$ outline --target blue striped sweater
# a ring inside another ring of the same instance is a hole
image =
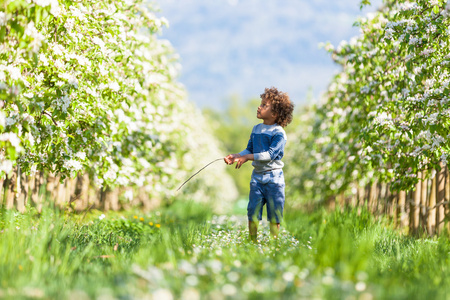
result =
[[[284,154],[284,149],[287,139],[286,134],[283,128],[277,124],[271,125],[266,125],[261,123],[254,126],[246,149],[240,152],[239,155],[254,154],[254,160],[252,164],[255,172],[262,172],[274,169],[279,169],[283,168],[284,164],[281,160]]]

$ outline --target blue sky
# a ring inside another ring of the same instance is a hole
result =
[[[189,99],[200,107],[223,108],[227,100],[233,95],[239,95],[243,100],[260,96],[265,87],[275,86],[288,93],[293,101],[298,104],[304,102],[310,86],[316,98],[325,89],[333,74],[339,70],[324,49],[319,49],[318,43],[328,41],[337,46],[343,40],[348,40],[359,33],[359,29],[351,26],[358,17],[375,10],[381,4],[381,0],[372,1],[372,6],[359,10],[360,0],[317,0],[311,1],[295,0],[161,0],[158,2],[161,12],[157,15],[166,17],[169,21],[170,27],[163,29],[161,37],[170,41],[179,55],[182,68],[179,80],[186,88],[189,94]]]

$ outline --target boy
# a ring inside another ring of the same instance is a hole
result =
[[[256,242],[258,222],[262,219],[262,209],[265,204],[267,207],[267,217],[270,224],[270,232],[273,237],[277,238],[283,213],[285,198],[284,190],[285,186],[284,177],[282,169],[284,165],[281,159],[284,154],[284,149],[286,142],[286,134],[283,128],[289,124],[292,120],[294,106],[291,102],[287,93],[284,93],[273,87],[267,88],[261,96],[261,103],[257,110],[257,118],[264,122],[254,126],[246,149],[236,154],[230,154],[224,158],[225,163],[231,165],[236,162],[236,168],[239,169],[247,160],[252,160],[254,169],[252,175],[250,183],[250,190],[248,208],[249,232],[251,241]]]

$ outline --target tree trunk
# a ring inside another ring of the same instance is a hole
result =
[[[369,202],[368,207],[369,205],[369,210],[373,213],[375,213],[376,209],[376,202],[378,197],[377,192],[377,183],[375,182],[374,181],[370,187]]]
[[[427,210],[428,215],[427,218],[427,231],[430,236],[431,236],[435,235],[436,231],[436,186],[437,176],[435,176],[432,180],[431,193],[430,193],[428,205]]]
[[[80,211],[81,211],[87,208],[88,206],[89,194],[88,196],[89,190],[89,176],[86,174],[82,175],[78,175],[77,177],[75,190],[74,195],[74,199],[71,199],[71,201],[75,201],[75,210]]]
[[[356,182],[352,184],[352,190],[351,201],[350,206],[354,208],[357,207],[358,199],[358,186]]]
[[[74,179],[70,178],[67,178],[64,183],[65,191],[63,206],[67,207],[71,202],[72,196],[74,193],[74,188],[75,184]]]
[[[359,186],[358,189],[358,202],[357,206],[363,207],[362,206],[364,205],[365,195],[365,187],[363,187]]]
[[[395,192],[392,192],[390,188],[390,185],[388,185],[387,189],[386,208],[386,214],[391,221],[393,220],[394,210]]]
[[[341,211],[345,206],[345,196],[344,192],[342,192],[338,194],[337,198]]]
[[[397,210],[396,215],[397,213],[398,223],[401,228],[402,227],[405,225],[405,210],[406,196],[406,192],[404,191],[400,191],[398,195],[398,201]]]
[[[28,181],[28,195],[27,197],[29,202],[30,200],[30,205],[32,205],[35,203],[34,194],[36,185],[36,181],[37,173],[36,174],[29,176]]]
[[[364,207],[365,205],[367,209],[369,209],[370,195],[371,190],[371,186],[370,184],[366,184],[365,188]]]
[[[48,199],[49,197],[52,201],[54,198],[54,189],[56,184],[56,179],[51,173],[47,175],[46,180],[46,192],[44,196],[44,199]]]
[[[4,200],[4,193],[5,187],[4,189],[5,180],[1,178],[0,179],[0,207],[3,206]]]
[[[384,183],[380,183],[378,186],[379,190],[378,207],[377,209],[379,213],[383,215],[385,214],[386,206],[386,200],[387,202],[386,195],[386,186]]]
[[[25,177],[21,172],[20,167],[18,167],[18,174],[16,198],[16,204],[17,210],[21,212],[25,212],[25,204],[26,200],[25,199],[26,195],[25,188]]]
[[[112,210],[119,210],[119,204],[118,189],[111,190],[109,187],[102,191],[102,200],[104,208],[105,211]]]
[[[8,175],[7,180],[5,180],[5,205],[6,209],[10,209],[14,207],[14,201],[16,189],[17,179],[17,173],[13,170],[12,174]]]
[[[62,177],[58,176],[56,178],[56,186],[54,195],[55,195],[52,200],[55,201],[56,205],[61,208],[64,207],[65,203],[66,191],[66,185],[67,179],[62,183],[60,182],[61,178]]]
[[[445,185],[445,199],[446,205],[444,206],[445,208],[445,214],[447,222],[447,230],[450,232],[450,189],[450,175],[449,171],[448,166],[446,166],[445,171],[446,176],[444,177],[446,178]]]
[[[410,233],[414,235],[418,234],[419,225],[420,203],[421,192],[422,182],[421,184],[422,175],[420,171],[418,173],[418,177],[419,181],[416,185],[413,197],[413,201],[410,202]]]
[[[336,196],[329,196],[325,203],[325,207],[326,206],[328,210],[335,210],[336,206]],[[144,201],[144,206],[146,205]]]
[[[93,187],[89,189],[88,198],[89,207],[93,206],[94,207],[100,209],[102,209],[102,191],[96,187]]]
[[[45,187],[43,188],[45,181],[45,176],[43,172],[38,172],[39,176],[37,177],[36,178],[36,185],[35,190],[36,188],[36,193],[37,197],[36,198],[36,204],[37,210],[39,213],[42,212],[43,201],[46,193],[46,191]]]
[[[427,209],[428,189],[428,179],[426,179],[426,173],[425,169],[422,173],[421,199],[420,206],[420,228],[421,226],[424,231],[426,229],[427,219],[426,220],[427,213]]]
[[[445,199],[445,167],[441,162],[441,169],[436,175],[436,182],[437,180],[436,187],[436,222],[436,228],[437,234],[441,234],[443,232],[444,228],[445,209],[444,205]]]
[[[399,200],[399,192],[395,191],[393,194],[391,205],[391,216],[393,220],[394,226],[395,227],[397,228],[399,226],[397,209]]]
[[[404,227],[409,228],[409,217],[410,209],[409,211],[410,206],[409,204],[413,201],[414,193],[411,189],[410,191],[406,192],[406,201],[404,206],[403,223]]]

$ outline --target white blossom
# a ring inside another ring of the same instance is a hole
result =
[[[42,45],[42,41],[44,40],[44,37],[36,28],[33,21],[31,21],[27,26],[25,29],[24,33],[26,36],[30,36],[32,39],[30,46],[32,46],[32,50],[35,54],[36,53],[38,52]]]
[[[6,24],[8,20],[8,18],[5,12],[1,12],[0,10],[0,26],[6,26]]]
[[[116,92],[118,92],[120,89],[120,87],[118,83],[116,82],[113,82],[109,83],[108,87],[112,90]]]
[[[78,152],[75,154],[75,157],[80,158],[78,159],[85,160],[86,158],[86,153],[84,152],[80,152],[82,151]]]
[[[86,89],[86,93],[87,93],[93,96],[94,97],[98,97],[99,95],[95,90],[90,87],[87,87]]]
[[[11,173],[11,172],[13,168],[13,162],[10,160],[2,160],[4,161],[0,161],[0,172],[5,172],[7,174]]]
[[[12,117],[6,117],[5,121],[5,125],[7,126],[11,126],[15,124],[16,123],[16,119]]]
[[[48,6],[53,2],[50,0],[33,0],[33,2],[42,7],[44,7]]]
[[[17,80],[22,79],[21,70],[17,67],[10,65],[9,64],[6,68],[9,74],[11,79],[13,80]]]
[[[56,43],[52,43],[50,47],[54,54],[58,56],[62,56],[66,51],[62,45]]]
[[[63,167],[71,171],[78,171],[82,169],[83,168],[82,164],[78,161],[73,159],[70,159],[65,161]]]
[[[66,95],[64,96],[59,98],[54,101],[54,102],[62,111],[66,113],[68,108],[69,107],[71,102],[70,98]]]
[[[81,10],[74,6],[70,6],[69,8],[73,16],[79,18],[80,21],[86,21],[85,15],[81,12]]]
[[[51,8],[50,13],[55,17],[59,17],[61,15],[62,11],[61,7],[59,6],[59,2],[57,0],[53,0],[51,3]]]
[[[68,18],[64,24],[65,29],[69,31],[71,31],[73,28],[75,24],[75,23],[74,19],[70,18]]]
[[[102,49],[105,45],[106,44],[102,41],[104,40],[102,40],[96,36],[94,36],[92,40],[94,44],[96,44],[100,46]]]
[[[433,6],[439,6],[439,0],[430,0],[430,5]]]
[[[64,62],[63,64],[62,60],[59,59],[55,61],[54,65],[55,67],[60,69],[64,69],[65,67]]]
[[[39,56],[39,60],[41,61],[44,66],[48,66],[49,65],[48,60],[44,54],[42,52]]]
[[[9,141],[12,146],[16,148],[18,148],[20,145],[20,139],[15,133],[11,132],[8,132],[0,134],[0,141]]]

